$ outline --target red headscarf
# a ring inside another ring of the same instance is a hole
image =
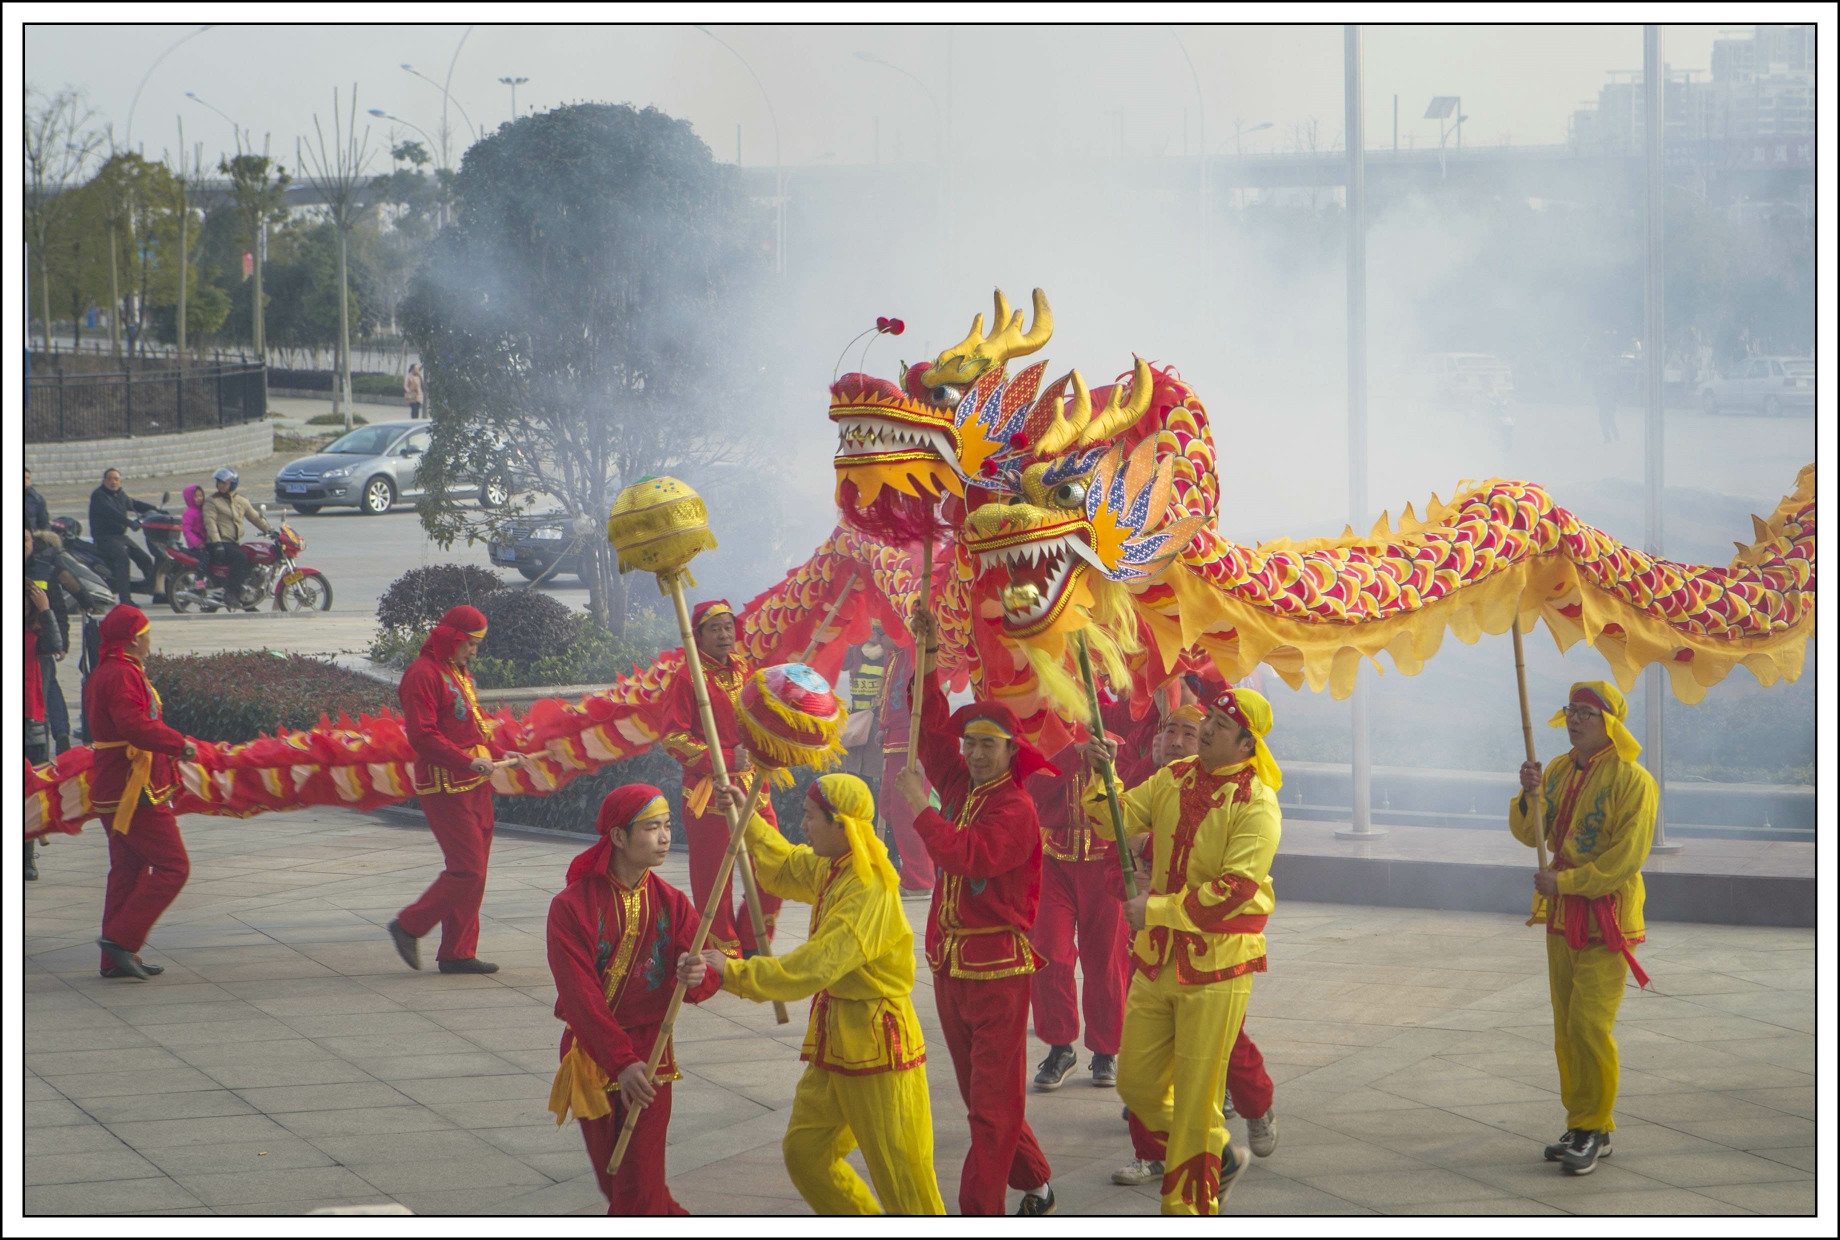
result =
[[[612,789],[603,800],[598,813],[595,826],[600,839],[572,861],[567,871],[566,882],[571,884],[583,876],[607,873],[613,848],[610,838],[612,829],[628,827],[641,816],[669,809],[659,788],[645,784],[627,784]]]
[[[145,614],[130,604],[118,604],[104,617],[99,626],[101,643],[99,657],[104,658],[123,654],[125,646],[150,627],[150,622]]]
[[[488,627],[486,616],[476,608],[466,605],[458,605],[449,609],[428,635],[418,653],[446,662],[451,660],[457,643],[462,640],[483,637]]]
[[[951,716],[951,725],[962,736],[966,734],[968,726],[981,721],[1012,741],[1016,748],[1012,764],[1012,777],[1020,786],[1034,773],[1043,771],[1057,777],[1063,772],[1022,735],[1019,721],[1011,709],[1000,702],[979,700],[962,707]]]

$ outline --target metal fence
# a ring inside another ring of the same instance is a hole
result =
[[[267,411],[266,367],[256,362],[223,363],[182,368],[155,369],[142,365],[112,373],[44,369],[36,358],[26,382],[24,442],[39,443],[163,435],[223,427],[263,420]]]

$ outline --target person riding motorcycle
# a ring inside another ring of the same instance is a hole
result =
[[[229,578],[225,591],[226,606],[237,607],[241,588],[253,566],[240,544],[242,525],[245,519],[266,534],[272,534],[271,527],[253,505],[236,491],[240,478],[235,468],[218,469],[213,476],[216,492],[206,498],[202,506],[204,533],[213,564],[228,566]],[[256,610],[252,604],[246,610]]]

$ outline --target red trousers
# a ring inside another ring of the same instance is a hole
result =
[[[1022,1190],[1039,1187],[1050,1180],[1050,1166],[1025,1118],[1029,977],[1025,975],[989,980],[967,980],[936,974],[934,988],[937,1008],[970,1127],[972,1142],[961,1172],[959,1206],[962,1215],[1002,1215],[1006,1213],[1005,1186]]]
[[[110,860],[101,927],[102,936],[131,953],[139,953],[154,923],[174,901],[189,877],[189,859],[170,805],[153,806],[143,803],[136,809],[126,835],[107,826],[112,810],[104,818]],[[113,961],[102,955],[101,968],[113,967]]]
[[[1236,1112],[1245,1117],[1258,1118],[1268,1114],[1273,1100],[1273,1083],[1265,1070],[1262,1056],[1242,1025],[1228,1060],[1227,1086]],[[1133,1113],[1128,1120],[1135,1156],[1146,1160],[1163,1161],[1165,1153],[1165,1145]]]
[[[930,892],[936,880],[934,864],[923,842],[913,827],[914,811],[895,790],[895,778],[906,765],[906,750],[897,750],[884,755],[880,805],[901,860],[901,886],[903,891],[917,893]]]
[[[1129,930],[1123,913],[1121,873],[1115,860],[1064,861],[1044,857],[1041,899],[1030,942],[1048,963],[1032,976],[1032,998],[1036,1037],[1050,1045],[1072,1045],[1079,1036],[1081,1011],[1086,1019],[1085,1048],[1097,1054],[1117,1055],[1119,1049],[1125,996],[1130,979]],[[1084,999],[1076,995],[1075,966],[1077,960],[1084,983]]]
[[[606,1169],[625,1121],[625,1107],[617,1090],[609,1095],[614,1107],[611,1115],[579,1121],[588,1154],[601,1189],[609,1203],[607,1214],[620,1216],[663,1215],[685,1215],[689,1214],[672,1196],[666,1185],[666,1136],[673,1101],[669,1083],[659,1085],[654,1103],[642,1109],[617,1175],[610,1176]]]
[[[479,914],[487,879],[488,864],[495,823],[492,787],[487,784],[465,792],[423,794],[418,797],[429,827],[441,848],[445,865],[443,871],[415,902],[400,911],[399,924],[418,939],[440,924],[442,932],[437,961],[473,958],[477,953]]]
[[[689,863],[693,901],[700,914],[705,909],[729,841],[728,819],[716,806],[712,797],[704,814],[691,818],[687,805],[684,812],[684,827],[689,849]],[[710,927],[712,946],[725,950],[738,943],[742,952],[752,954],[758,948],[751,920],[743,899],[737,914],[735,892],[740,881],[731,873]],[[781,900],[762,889],[760,893],[760,902],[770,942]],[[758,812],[763,819],[777,827],[777,820],[771,802],[762,802]]]

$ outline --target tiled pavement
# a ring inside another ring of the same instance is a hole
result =
[[[247,821],[186,819],[193,879],[144,954],[168,970],[152,983],[99,980],[94,942],[107,855],[100,828],[54,842],[26,894],[25,1036],[26,1213],[299,1213],[316,1206],[397,1201],[418,1213],[595,1213],[604,1208],[575,1130],[558,1130],[545,1108],[559,1035],[542,941],[545,911],[576,842],[505,834],[496,842],[481,950],[505,967],[492,978],[404,970],[381,927],[438,868],[433,839],[403,819],[314,811]],[[1567,1178],[1539,1157],[1560,1127],[1541,939],[1514,917],[1281,902],[1268,972],[1256,982],[1249,1025],[1278,1083],[1281,1147],[1241,1179],[1230,1213],[1806,1213],[1814,1210],[1814,941],[1810,931],[1672,924],[1653,926],[1641,954],[1656,991],[1627,991],[1619,1030],[1624,1066],[1616,1155],[1589,1178]],[[693,1212],[804,1213],[780,1163],[779,1143],[797,1075],[804,1004],[779,1028],[769,1009],[721,995],[684,1015],[669,1162],[674,1193]],[[1030,1116],[1053,1163],[1063,1211],[1153,1213],[1156,1187],[1115,1188],[1107,1177],[1130,1153],[1114,1092],[1089,1086],[1083,1067],[1061,1092],[1030,1096]],[[934,1053],[930,1068],[942,1194],[952,1204],[968,1137],[929,994],[915,996]],[[683,854],[674,854],[664,876],[684,885]],[[799,938],[805,918],[788,910],[787,943]]]

